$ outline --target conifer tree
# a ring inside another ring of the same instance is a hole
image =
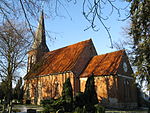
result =
[[[86,104],[89,105],[94,105],[98,103],[97,93],[96,93],[94,79],[94,75],[92,74],[87,80],[85,87],[84,95],[86,100]]]
[[[141,83],[147,81],[148,88],[149,87],[150,87],[148,84],[150,84],[150,51],[149,53],[150,47],[150,0],[129,0],[127,1],[131,2],[130,15],[131,13],[131,25],[129,30],[129,34],[132,40],[133,40],[132,53],[133,61],[133,65],[136,66],[136,73],[135,73],[138,77],[141,82]]]
[[[72,86],[70,81],[70,77],[69,79],[68,77],[63,85],[62,98],[65,102],[64,108],[66,112],[67,109],[67,111],[71,111],[73,107],[73,93]]]
[[[14,97],[12,98],[16,99],[21,102],[23,98],[23,89],[22,82],[22,78],[21,76],[17,83],[15,88],[14,89]]]

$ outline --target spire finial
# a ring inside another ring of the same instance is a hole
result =
[[[45,19],[44,18],[44,12],[42,8],[41,14],[41,18]]]

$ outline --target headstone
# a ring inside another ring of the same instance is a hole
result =
[[[34,109],[27,109],[27,113],[36,113],[36,110]]]

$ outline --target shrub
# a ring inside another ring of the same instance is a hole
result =
[[[74,98],[74,107],[79,107],[81,108],[85,105],[86,101],[85,103],[84,93],[80,92],[79,93],[78,92]]]
[[[49,104],[48,104],[44,106],[44,111],[42,112],[46,113],[55,112],[55,109]]]
[[[85,107],[85,108],[87,112],[88,113],[95,113],[95,109],[94,105],[90,104],[86,104]]]
[[[65,101],[61,98],[60,98],[56,100],[50,105],[54,108],[52,109],[55,109],[56,111],[60,109],[64,109]]]
[[[63,99],[61,98],[57,99],[52,99],[43,101],[42,103],[45,103],[43,104],[44,108],[44,113],[55,112],[59,110],[63,110],[64,109],[64,105],[65,103]]]
[[[64,102],[63,102],[62,98],[56,99],[50,98],[52,99],[48,99],[42,100],[41,104],[43,105],[44,109],[44,113],[55,112],[58,110],[63,108],[63,106]]]
[[[85,107],[79,108],[81,107],[76,107],[73,113],[87,113],[85,109]]]
[[[50,99],[45,99],[41,101],[41,104],[44,106],[48,104],[51,104],[56,100],[52,98]]]
[[[94,105],[95,109],[95,113],[105,113],[105,108],[102,106],[98,104]]]

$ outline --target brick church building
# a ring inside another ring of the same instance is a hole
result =
[[[24,96],[24,100],[30,100],[34,104],[40,104],[41,100],[51,98],[57,98],[61,96],[63,84],[68,77],[70,77],[74,95],[79,91],[83,92],[85,88],[85,84],[88,77],[93,73],[95,80],[95,86],[99,102],[104,105],[108,106],[119,107],[133,107],[137,106],[137,101],[136,87],[134,83],[134,78],[131,76],[133,72],[131,67],[127,56],[125,50],[122,50],[114,52],[101,55],[97,55],[97,53],[93,43],[91,39],[87,40],[52,51],[49,50],[46,44],[46,40],[44,22],[44,17],[42,12],[40,19],[36,34],[35,35],[33,44],[28,54],[28,58],[27,73],[24,78],[25,81],[24,86],[25,93]]]

